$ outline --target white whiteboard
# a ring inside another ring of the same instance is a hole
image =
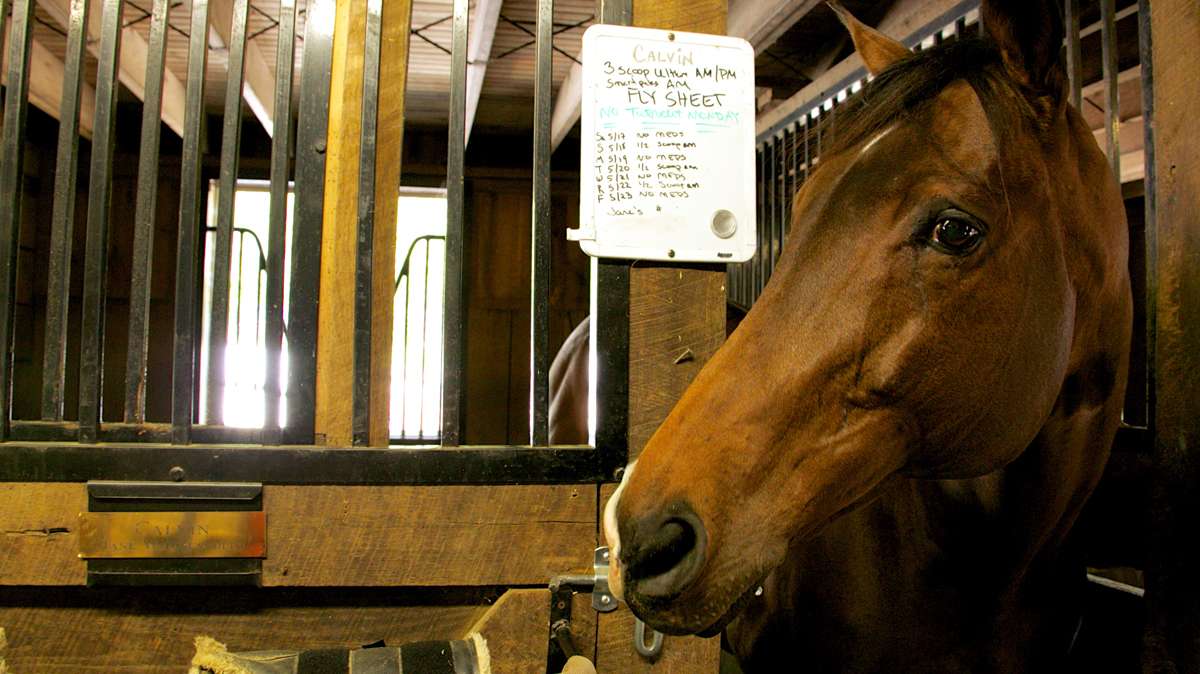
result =
[[[567,231],[590,256],[699,262],[742,262],[752,257],[756,248],[754,51],[748,42],[739,38],[597,24],[583,34],[583,52],[580,228]]]

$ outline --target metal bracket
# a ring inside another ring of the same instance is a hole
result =
[[[569,657],[580,653],[572,638],[570,628],[572,602],[575,594],[590,591],[593,609],[601,613],[613,612],[618,608],[618,602],[610,591],[608,580],[610,553],[606,546],[595,548],[593,562],[593,575],[565,575],[553,577],[550,582],[550,611],[547,664],[547,673],[559,673]]]
[[[594,555],[594,585],[592,591],[592,608],[598,612],[605,613],[618,609],[618,603],[609,588],[610,552],[607,546],[596,547]]]

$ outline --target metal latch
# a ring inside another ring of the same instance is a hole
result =
[[[560,672],[569,656],[580,654],[572,638],[570,628],[572,601],[575,594],[582,592],[591,592],[592,608],[601,613],[608,613],[618,609],[618,603],[610,590],[608,579],[610,564],[610,551],[605,545],[594,549],[593,573],[555,576],[550,582],[550,619],[548,641],[547,672]]]

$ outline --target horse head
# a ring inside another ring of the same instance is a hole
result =
[[[1102,471],[1119,418],[1127,366],[1131,315],[1126,226],[1120,191],[1086,123],[1065,101],[1061,21],[1052,1],[984,1],[981,11],[987,38],[964,38],[916,54],[838,10],[874,80],[840,108],[818,167],[795,196],[787,244],[773,276],[747,318],[700,374],[630,468],[605,513],[605,533],[617,553],[612,582],[644,621],[667,633],[711,632],[722,627],[794,549],[903,482],[966,503],[1010,538],[999,593],[1012,588],[1040,555],[1059,545]]]

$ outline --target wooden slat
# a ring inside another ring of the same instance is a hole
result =
[[[379,104],[377,133],[376,190],[375,208],[377,225],[374,231],[373,255],[374,261],[372,316],[370,443],[375,446],[387,446],[389,439],[389,420],[391,385],[392,332],[394,310],[393,291],[398,215],[398,196],[400,184],[411,17],[411,0],[392,0],[383,4]]]
[[[86,565],[77,557],[78,549],[77,514],[87,509],[86,487],[81,484],[48,484],[9,483],[0,485],[0,585],[79,585],[85,583]]]
[[[1152,528],[1147,569],[1147,659],[1144,671],[1200,671],[1200,602],[1200,578],[1195,571],[1200,559],[1200,546],[1189,532],[1200,515],[1196,486],[1200,478],[1200,276],[1196,269],[1200,238],[1197,215],[1200,210],[1200,136],[1196,132],[1196,121],[1200,116],[1200,91],[1195,84],[1195,51],[1200,42],[1200,18],[1194,0],[1156,0],[1150,5],[1153,63],[1154,174],[1146,186],[1157,213],[1154,221],[1147,223],[1151,320],[1154,326],[1150,345],[1154,402],[1153,428],[1155,435]]]
[[[321,259],[332,263],[322,265],[320,280],[315,423],[318,442],[348,447],[351,443],[353,351],[355,251],[358,201],[357,195],[364,54],[366,0],[347,0],[337,3],[335,23],[330,94],[323,233]]]
[[[195,652],[193,643],[196,636],[205,634],[227,645],[231,651],[287,649],[356,648],[382,639],[392,646],[418,641],[462,638],[487,610],[487,605],[451,603],[432,593],[400,593],[383,590],[314,592],[198,588],[194,589],[70,590],[50,595],[43,591],[0,589],[0,624],[5,626],[9,644],[6,656],[11,672],[44,674],[177,674],[186,670]]]
[[[267,486],[264,495],[268,516],[268,558],[264,561],[263,584],[297,586],[544,585],[552,575],[581,571],[590,566],[596,528],[594,491],[577,486],[445,487],[352,487],[324,488]]]

